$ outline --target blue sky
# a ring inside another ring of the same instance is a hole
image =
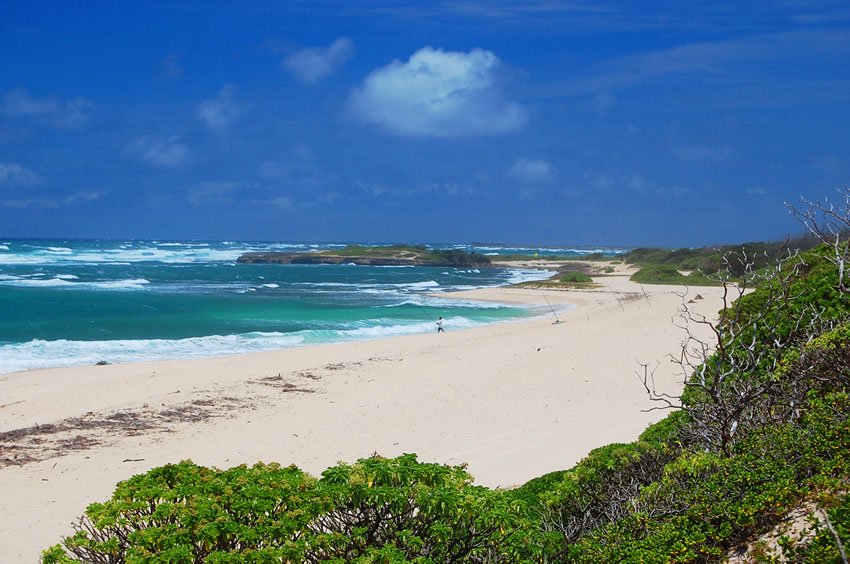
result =
[[[169,238],[400,242],[485,242],[592,245],[694,245],[776,238],[798,230],[783,202],[826,197],[850,181],[850,6],[845,1],[631,2],[486,1],[434,2],[375,1],[203,2],[51,2],[5,0],[0,21],[0,237]]]

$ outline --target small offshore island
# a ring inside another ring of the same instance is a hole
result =
[[[423,245],[394,245],[383,247],[368,247],[357,245],[349,245],[341,250],[293,253],[289,252],[246,252],[237,259],[236,263],[263,264],[352,264],[362,266],[423,266],[446,267],[488,267],[493,266],[489,257],[478,253],[459,250],[439,250],[429,249]]]

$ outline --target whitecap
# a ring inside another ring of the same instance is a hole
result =
[[[130,290],[143,289],[145,285],[150,284],[150,281],[143,279],[133,279],[109,281],[75,283],[74,286],[85,286],[102,289],[117,290]]]
[[[0,345],[0,373],[61,366],[93,365],[101,361],[116,363],[164,359],[209,357],[298,346],[305,341],[302,335],[271,332],[254,332],[238,335],[218,335],[170,340],[163,339],[90,341],[56,340],[51,341],[37,340],[21,343]]]
[[[516,284],[525,282],[545,280],[558,273],[554,271],[530,269],[513,269],[507,271],[507,284]]]
[[[106,281],[96,281],[72,282],[66,277],[71,275],[61,275],[56,277],[47,279],[37,279],[14,277],[0,277],[0,285],[20,287],[51,287],[100,289],[111,290],[134,290],[141,289],[150,282],[145,279],[133,279]]]
[[[274,283],[269,283],[265,284],[262,284],[261,287],[265,288],[269,288],[273,289],[275,288],[279,288],[279,285]]]
[[[439,282],[432,280],[419,282],[398,284],[395,286],[410,288],[414,289],[435,288],[440,286]]]

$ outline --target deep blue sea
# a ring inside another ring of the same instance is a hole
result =
[[[0,239],[0,374],[36,368],[177,358],[204,357],[339,341],[361,340],[435,331],[434,319],[442,315],[447,331],[542,314],[541,310],[443,298],[439,295],[457,290],[496,286],[549,277],[550,271],[495,268],[467,269],[423,267],[379,267],[344,265],[239,265],[235,261],[245,251],[311,251],[346,246],[330,244],[204,241],[40,240]],[[512,253],[582,255],[599,249],[550,249],[463,245],[435,245],[434,248],[456,248],[493,255]]]

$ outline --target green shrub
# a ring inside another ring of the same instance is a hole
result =
[[[541,552],[540,531],[525,518],[528,513],[522,501],[505,493],[471,485],[473,480],[463,467],[420,463],[414,455],[404,455],[391,460],[376,456],[327,469],[319,481],[294,467],[283,468],[275,464],[238,467],[223,471],[198,466],[188,461],[157,468],[119,484],[111,500],[88,506],[76,533],[44,552],[44,562],[243,562],[392,561],[443,562],[489,558],[507,562],[535,559]]]
[[[632,275],[630,280],[641,283],[658,284],[681,284],[686,281],[686,277],[679,272],[676,266],[670,265],[654,265],[642,268]]]
[[[561,283],[566,284],[583,284],[592,283],[593,281],[592,277],[584,273],[580,272],[570,272],[563,275],[559,279]]]
[[[779,542],[781,553],[785,560],[789,562],[840,562],[840,554],[836,535],[846,550],[850,543],[850,495],[846,494],[829,496],[828,500],[818,500],[821,507],[826,504],[827,509],[826,514],[829,520],[829,526],[822,515],[814,515],[808,526],[795,538],[784,536]],[[829,529],[830,524],[835,532]]]
[[[711,453],[684,452],[664,468],[662,478],[643,488],[631,503],[633,509],[628,515],[590,531],[576,542],[567,546],[569,560],[577,562],[613,562],[617,561],[672,562],[717,561],[734,548],[769,530],[794,507],[815,491],[846,489],[850,472],[850,423],[847,416],[850,411],[850,399],[845,392],[812,399],[806,406],[806,416],[800,425],[788,424],[760,431],[738,445],[733,456],[724,459]]]

